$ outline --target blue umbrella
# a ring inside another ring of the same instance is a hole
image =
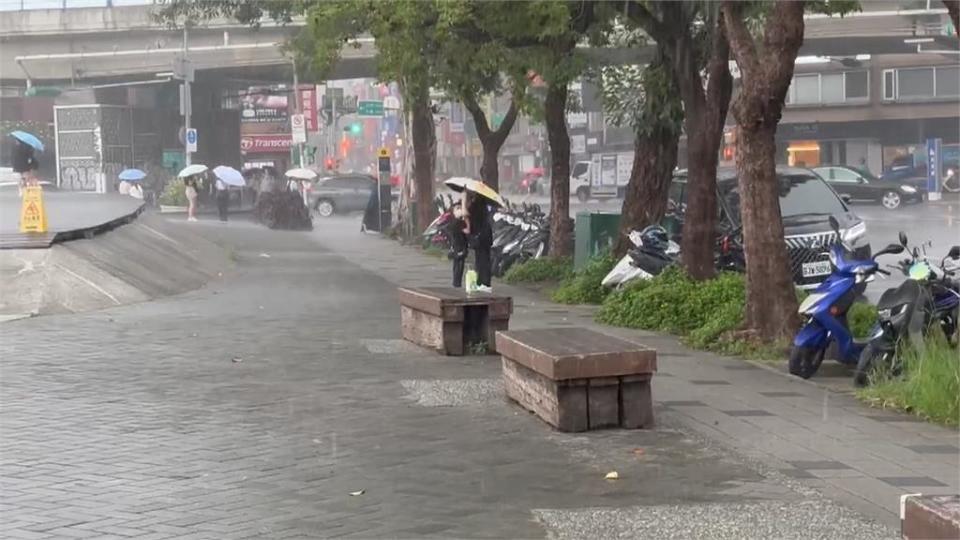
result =
[[[127,169],[121,172],[118,176],[118,179],[132,182],[136,182],[142,180],[146,177],[146,173],[143,170],[135,169]]]
[[[41,153],[44,151],[44,145],[35,135],[22,131],[18,130],[10,133],[10,136],[30,146]]]

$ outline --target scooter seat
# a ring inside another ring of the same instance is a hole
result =
[[[921,295],[920,284],[914,280],[906,280],[901,285],[896,288],[884,291],[877,304],[878,309],[892,308],[897,306],[915,301]]]

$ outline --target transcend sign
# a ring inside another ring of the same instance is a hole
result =
[[[292,143],[292,139],[290,134],[276,134],[274,135],[246,135],[241,137],[240,142],[240,148],[242,152],[249,153],[262,153],[285,152],[289,151]]]

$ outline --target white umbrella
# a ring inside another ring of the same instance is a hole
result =
[[[216,177],[228,185],[241,187],[246,185],[245,179],[241,173],[232,167],[222,165],[215,168],[213,171]]]
[[[308,180],[312,180],[318,176],[316,172],[312,170],[304,168],[297,168],[289,170],[284,174],[288,177],[297,179]]]
[[[188,166],[183,169],[178,173],[178,177],[183,178],[206,172],[209,168],[205,165],[201,164],[194,164]]]

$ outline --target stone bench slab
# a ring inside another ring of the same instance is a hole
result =
[[[446,355],[461,355],[472,352],[493,352],[495,348],[495,336],[497,331],[508,329],[513,307],[512,297],[482,293],[469,295],[460,289],[441,287],[423,287],[419,288],[399,288],[398,295],[401,311],[401,333],[404,338],[421,346],[434,349]],[[481,344],[485,344],[484,351],[479,350]]]
[[[504,386],[509,397],[561,431],[582,431],[607,427],[648,428],[653,426],[651,382],[656,369],[656,351],[642,345],[581,328],[556,328],[552,329],[497,332],[497,351],[501,354]]]

